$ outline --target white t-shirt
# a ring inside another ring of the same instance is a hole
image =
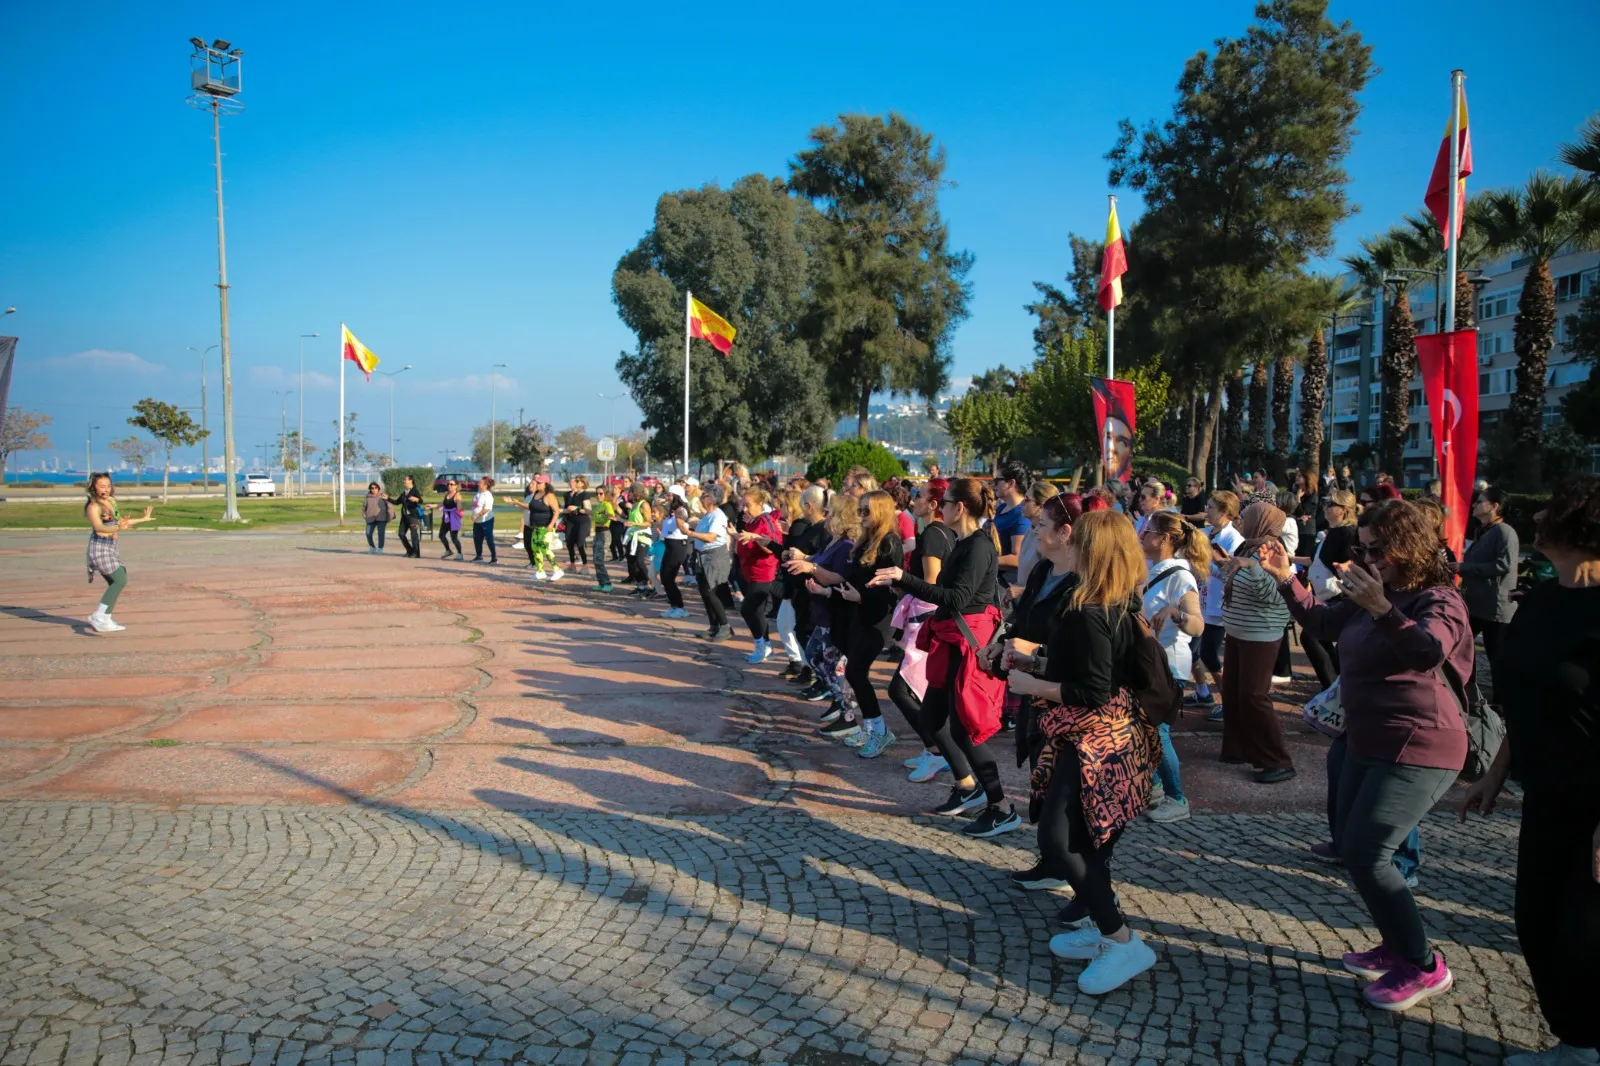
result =
[[[495,502],[495,498],[492,491],[485,489],[480,491],[474,496],[473,515],[474,521],[480,523],[489,519],[493,515]]]
[[[1224,625],[1222,617],[1225,583],[1218,566],[1213,562],[1209,573],[1203,611],[1204,621],[1209,625]],[[1207,534],[1214,546],[1219,547],[1230,556],[1235,552],[1244,539],[1236,525],[1230,522],[1220,533],[1208,529]]]
[[[671,540],[682,541],[688,539],[685,534],[680,528],[675,513],[664,519],[660,528],[662,540]]]
[[[1284,524],[1280,539],[1284,544],[1288,555],[1292,557],[1297,554],[1299,531],[1299,527],[1292,515]]]
[[[1151,564],[1145,592],[1142,599],[1142,611],[1147,621],[1164,608],[1180,606],[1183,596],[1190,592],[1198,592],[1198,585],[1186,561],[1174,558]],[[1166,651],[1169,667],[1175,678],[1186,683],[1189,679],[1192,667],[1191,636],[1183,631],[1175,619],[1163,624],[1156,633],[1158,641]]]
[[[709,542],[696,540],[695,547],[698,552],[706,552],[718,547],[727,547],[730,542],[727,517],[720,508],[713,507],[700,519],[695,528],[696,532],[715,534],[715,539]]]

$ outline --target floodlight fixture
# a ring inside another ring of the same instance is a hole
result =
[[[215,50],[220,51],[227,51],[231,46],[231,42],[220,39],[215,39],[211,47]]]
[[[189,41],[197,50],[205,47],[203,40],[196,36],[189,38]]]

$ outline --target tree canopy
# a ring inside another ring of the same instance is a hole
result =
[[[129,425],[146,431],[162,445],[165,451],[163,477],[163,501],[167,499],[171,456],[174,447],[195,445],[208,435],[208,431],[202,429],[187,412],[172,404],[146,397],[134,405],[135,416],[126,419]]]

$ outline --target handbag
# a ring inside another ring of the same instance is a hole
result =
[[[1459,777],[1474,783],[1486,773],[1503,743],[1506,731],[1503,719],[1487,701],[1473,678],[1471,685],[1463,681],[1453,665],[1447,660],[1435,671],[1447,682],[1459,705],[1468,740],[1467,758]]]
[[[1326,603],[1342,594],[1342,587],[1337,576],[1333,572],[1319,557],[1325,540],[1318,543],[1307,575],[1311,591],[1319,603]]]
[[[1338,738],[1345,733],[1345,717],[1341,694],[1341,680],[1336,678],[1333,684],[1307,701],[1302,711],[1305,722],[1315,731],[1331,738]]]

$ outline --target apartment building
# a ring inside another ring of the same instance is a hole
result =
[[[1329,379],[1323,426],[1335,460],[1359,442],[1377,449],[1380,436],[1381,378],[1379,365],[1383,307],[1369,304],[1338,323],[1338,328],[1329,332]],[[1516,257],[1503,257],[1482,265],[1483,282],[1476,284],[1481,436],[1486,439],[1508,415],[1510,397],[1516,386],[1516,363],[1512,333],[1528,262]],[[1546,381],[1545,418],[1547,427],[1560,424],[1560,398],[1588,376],[1589,365],[1575,361],[1567,345],[1570,318],[1581,299],[1600,285],[1600,251],[1562,254],[1550,263],[1557,299],[1556,345],[1551,351]],[[1420,377],[1410,382],[1408,440],[1403,474],[1406,485],[1421,486],[1434,470],[1434,441]],[[1437,332],[1441,314],[1433,279],[1418,276],[1409,287],[1411,308],[1420,334]],[[1298,368],[1292,417],[1294,446],[1299,447],[1300,393]]]

